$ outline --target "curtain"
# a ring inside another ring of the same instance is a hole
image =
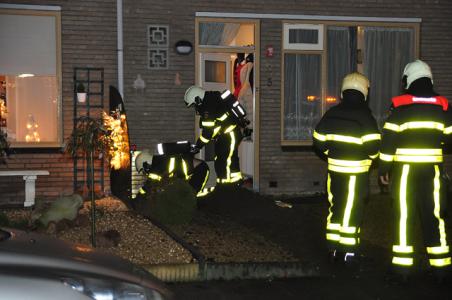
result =
[[[301,140],[310,141],[315,126],[321,117],[321,56],[314,54],[285,54],[284,71],[285,69],[284,90],[284,140]]]
[[[240,27],[240,23],[228,23],[210,22],[208,23],[200,23],[199,31],[200,37],[200,45],[207,45],[220,46],[218,45],[226,46],[230,46],[233,42],[236,37]]]
[[[366,27],[364,30],[364,40],[365,44],[364,59],[364,71],[370,82],[369,101],[369,105],[380,127],[382,126],[388,115],[392,97],[401,93],[401,80],[403,69],[406,64],[414,59],[414,34],[413,29],[407,28]]]
[[[336,98],[335,102],[325,102],[326,109],[337,104],[340,99],[340,92],[343,78],[347,74],[356,70],[356,27],[337,27],[329,26],[327,33],[327,41],[328,45],[327,58],[328,73],[327,90],[327,99]]]
[[[289,43],[300,43],[313,44],[317,44],[319,39],[318,34],[318,30],[314,29],[293,29],[289,30]]]

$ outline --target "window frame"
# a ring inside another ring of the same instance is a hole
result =
[[[322,24],[310,24],[306,23],[300,24],[289,23],[291,24],[284,24],[283,29],[283,45],[285,50],[293,50],[308,51],[323,50],[324,46],[324,38],[325,26]],[[317,30],[318,34],[318,43],[289,43],[289,32],[291,29],[310,30]]]
[[[58,9],[50,9],[46,6],[33,5],[33,8],[22,8],[19,6],[16,8],[0,8],[0,15],[16,15],[39,16],[47,16],[55,18],[55,28],[56,66],[57,94],[57,100],[58,100],[56,112],[57,116],[57,120],[56,124],[57,128],[57,140],[54,142],[18,142],[10,141],[10,147],[16,149],[34,149],[61,148],[63,145],[63,115],[62,78],[62,58],[61,11]]]
[[[312,146],[312,140],[288,140],[284,138],[285,98],[285,89],[284,91],[285,75],[285,54],[321,54],[321,95],[322,102],[321,104],[322,116],[326,110],[325,99],[327,91],[328,70],[327,53],[329,45],[327,44],[328,30],[329,26],[345,26],[368,27],[410,28],[414,30],[414,57],[418,59],[420,51],[420,23],[410,22],[389,22],[353,21],[340,21],[306,20],[299,19],[301,20],[281,20],[281,30],[282,34],[281,41],[281,96],[280,103],[281,107],[280,130],[280,142],[281,146]],[[305,50],[289,49],[285,48],[287,35],[286,34],[285,25],[292,27],[297,24],[300,25],[314,25],[316,24],[323,25],[323,50]],[[364,64],[358,64],[358,70],[362,71]]]

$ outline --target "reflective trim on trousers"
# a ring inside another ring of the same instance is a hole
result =
[[[438,228],[440,240],[440,244],[439,247],[427,247],[427,252],[430,254],[439,254],[448,253],[449,248],[447,244],[447,240],[445,228],[445,224],[444,220],[440,217],[440,192],[441,188],[440,173],[439,166],[435,165],[434,189],[433,193],[434,199],[434,213],[433,211],[435,217],[438,221]],[[430,263],[433,262],[431,258]],[[449,265],[450,263],[450,257],[449,259]]]
[[[329,233],[326,234],[326,239],[332,241],[339,241],[341,238],[339,234]]]
[[[402,173],[400,182],[399,197],[400,214],[399,227],[399,245],[393,245],[393,249],[394,253],[411,253],[412,249],[413,249],[411,245],[407,245],[407,220],[408,216],[407,199],[406,193],[407,191],[407,183],[410,167],[407,163],[402,168]],[[394,256],[392,262],[394,264],[396,264],[408,266],[413,264],[413,259],[411,258]]]
[[[348,188],[348,193],[347,200],[342,223],[342,228],[349,228],[350,217],[352,212],[355,195],[356,180],[356,176],[352,175],[354,176],[350,176],[350,178]]]
[[[226,179],[230,179],[231,177],[231,171],[230,167],[232,162],[231,158],[232,158],[235,148],[235,142],[236,144],[235,138],[235,134],[234,132],[230,132],[229,134],[231,138],[231,140],[229,152],[226,162]]]
[[[451,265],[451,257],[446,257],[448,258],[434,259],[429,259],[429,262],[431,266],[438,267],[444,267],[450,265]]]
[[[427,247],[426,249],[428,254],[438,255],[441,254],[445,254],[449,253],[449,246],[438,246],[436,247]]]
[[[340,244],[349,245],[357,245],[359,242],[359,238],[349,237],[345,237],[341,236],[339,242]]]
[[[175,165],[175,158],[173,157],[171,158],[170,159],[170,160],[168,168],[168,173],[170,174],[174,171]]]
[[[393,257],[392,262],[392,264],[400,265],[405,266],[409,266],[413,265],[413,258],[399,257]]]
[[[328,172],[327,179],[327,185],[328,201],[330,205],[329,208],[329,213],[327,217],[327,228],[328,230],[328,226],[336,226],[331,223],[331,219],[333,214],[332,212],[333,202],[333,195],[331,191],[331,177],[329,173]],[[339,228],[340,231],[340,224],[337,224]]]
[[[210,188],[206,188],[202,189],[199,193],[198,191],[197,197],[203,197],[210,193],[214,191],[215,187],[208,187]]]

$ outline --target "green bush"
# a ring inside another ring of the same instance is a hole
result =
[[[155,183],[150,192],[147,193],[146,196],[140,199],[135,199],[137,202],[136,210],[140,213],[164,224],[185,224],[190,222],[196,209],[196,201],[195,192],[193,189],[185,180],[174,178],[175,179],[165,180],[159,183]]]
[[[8,217],[5,213],[1,212],[0,213],[0,226],[4,226],[6,227],[10,225],[10,221]]]

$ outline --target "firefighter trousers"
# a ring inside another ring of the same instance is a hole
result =
[[[204,187],[207,182],[209,175],[209,168],[206,162],[202,161],[195,168],[194,166],[193,172],[190,177],[189,182],[188,180],[189,183],[198,194]]]
[[[214,165],[217,178],[217,183],[230,183],[239,181],[242,177],[240,170],[240,166],[238,152],[238,147],[242,139],[242,135],[240,130],[237,126],[235,129],[227,133],[222,133],[217,139],[215,143],[215,158]]]
[[[421,221],[423,240],[430,266],[436,269],[447,267],[451,265],[451,258],[447,241],[446,226],[444,218],[446,199],[446,187],[443,176],[441,164],[423,163],[396,163],[392,176],[392,192],[394,201],[394,238],[392,263],[396,270],[408,270],[414,263],[414,225],[415,219],[419,217]]]
[[[368,197],[368,181],[369,179],[368,172],[358,173],[345,173],[335,172],[330,170],[328,173],[327,183],[327,187],[329,206],[329,212],[326,223],[326,237],[330,250],[337,250],[347,252],[355,253],[360,241],[359,236],[365,199]]]

